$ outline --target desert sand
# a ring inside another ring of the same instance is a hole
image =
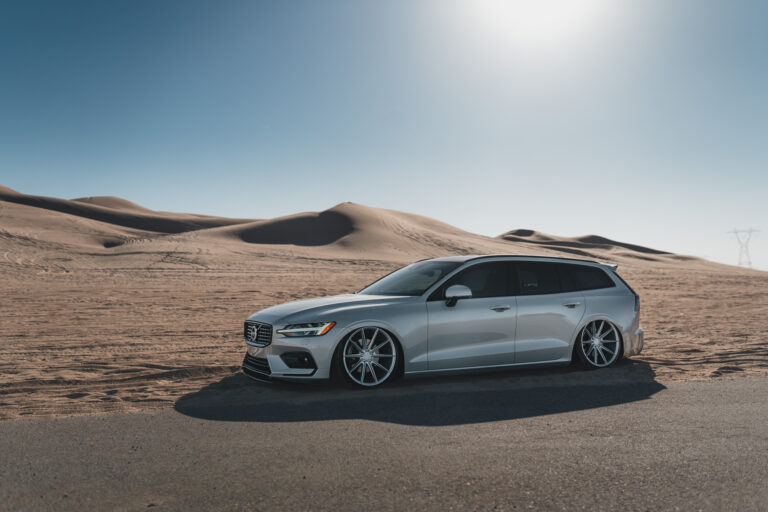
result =
[[[636,360],[648,363],[659,380],[704,380],[768,374],[768,273],[719,264],[591,235],[569,239],[518,228],[495,238],[472,234],[435,220],[412,214],[344,203],[324,211],[264,220],[238,219],[153,211],[118,197],[96,197],[68,200],[28,195],[0,187],[0,418],[124,411],[173,406],[177,399],[237,372],[243,355],[242,321],[254,311],[283,301],[354,291],[399,266],[422,258],[458,254],[522,254],[576,257],[618,263],[620,273],[641,296],[641,323],[646,331],[645,350]]]

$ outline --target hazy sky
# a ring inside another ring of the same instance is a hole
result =
[[[324,209],[345,201],[424,214],[474,232],[493,236],[520,226],[566,236],[594,234],[735,264],[739,250],[728,229],[752,227],[760,230],[751,246],[754,265],[768,270],[768,1],[678,0],[382,1],[68,1],[1,1],[0,6],[0,183],[26,193],[64,197],[118,195],[155,209],[257,218]]]

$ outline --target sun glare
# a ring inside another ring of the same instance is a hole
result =
[[[566,49],[571,46],[588,40],[601,31],[607,20],[612,4],[609,0],[475,0],[468,4],[468,14],[476,25],[475,29],[495,44],[509,46],[514,50],[534,53]]]

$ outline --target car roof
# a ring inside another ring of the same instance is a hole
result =
[[[464,263],[477,260],[496,258],[507,258],[522,261],[553,261],[566,263],[595,265],[615,271],[618,265],[595,261],[575,258],[566,258],[551,256],[525,255],[497,254],[491,255],[470,255],[443,257],[430,259],[430,261],[450,261]]]

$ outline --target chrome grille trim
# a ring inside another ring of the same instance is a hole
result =
[[[247,344],[252,346],[263,347],[271,344],[273,333],[273,329],[272,325],[260,322],[252,321],[246,321],[244,325],[244,340]],[[257,329],[255,339],[253,336],[253,329]]]

